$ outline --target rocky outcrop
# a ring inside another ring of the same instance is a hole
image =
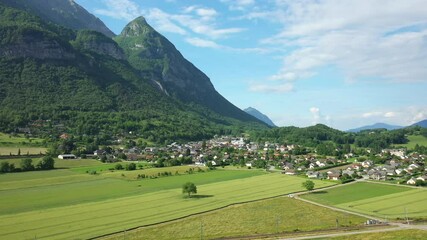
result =
[[[116,59],[122,60],[126,59],[126,57],[122,49],[115,44],[111,43],[103,42],[99,43],[94,41],[90,42],[86,42],[82,44],[84,50],[92,51],[98,54],[111,56],[112,57]]]
[[[75,54],[61,47],[57,42],[52,42],[45,41],[41,42],[35,42],[27,44],[21,44],[11,45],[5,46],[0,48],[0,57],[11,58],[17,58],[28,57],[40,59],[71,59],[75,58]]]

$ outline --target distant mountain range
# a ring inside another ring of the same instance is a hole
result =
[[[420,121],[411,125],[412,126],[419,126],[425,128],[427,128],[427,119]]]
[[[352,129],[346,131],[349,132],[358,132],[366,130],[381,129],[393,130],[398,129],[405,128],[405,126],[389,125],[391,124],[381,123],[375,123],[375,124]],[[413,124],[407,127],[414,126],[418,126],[422,127],[427,128],[427,119]]]
[[[245,112],[253,116],[262,121],[268,125],[273,127],[277,127],[276,126],[269,117],[262,113],[256,109],[251,107],[247,107],[249,108],[244,109]]]

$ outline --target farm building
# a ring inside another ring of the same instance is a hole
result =
[[[77,157],[73,154],[60,154],[62,155],[58,155],[58,159],[76,159]]]

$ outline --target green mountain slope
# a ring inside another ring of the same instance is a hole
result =
[[[233,105],[218,93],[207,76],[182,56],[172,43],[156,31],[147,23],[143,17],[139,17],[127,25],[120,34],[115,39],[124,50],[127,56],[129,61],[136,69],[140,70],[142,76],[149,78],[157,87],[167,95],[175,98],[186,103],[195,103],[206,107],[224,116],[235,118],[244,121],[249,121],[262,122]]]
[[[0,2],[8,6],[27,11],[40,17],[46,21],[77,30],[86,29],[94,30],[100,32],[109,37],[116,36],[102,21],[91,14],[72,0],[0,0]]]
[[[111,39],[95,31],[83,30],[77,32],[47,22],[26,12],[0,5],[0,131],[12,131],[18,127],[30,126],[48,134],[63,132],[94,135],[104,133],[112,135],[131,131],[148,140],[159,142],[181,140],[191,140],[211,137],[215,134],[226,134],[235,131],[240,132],[249,127],[263,127],[257,123],[243,123],[235,119],[224,117],[201,106],[185,104],[164,94],[153,87],[152,80],[142,75],[126,61],[123,50]]]

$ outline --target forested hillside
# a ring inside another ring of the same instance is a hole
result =
[[[124,52],[113,40],[97,32],[86,30],[74,31],[45,21],[29,13],[0,5],[0,127],[0,131],[10,132],[19,127],[32,127],[48,134],[62,132],[96,135],[102,132],[112,134],[134,131],[150,141],[159,142],[178,140],[191,140],[211,137],[215,134],[224,134],[234,132],[241,132],[248,128],[265,126],[255,121],[246,124],[238,120],[223,116],[195,103],[187,104],[166,95],[154,87],[150,78],[143,76],[125,60]]]

